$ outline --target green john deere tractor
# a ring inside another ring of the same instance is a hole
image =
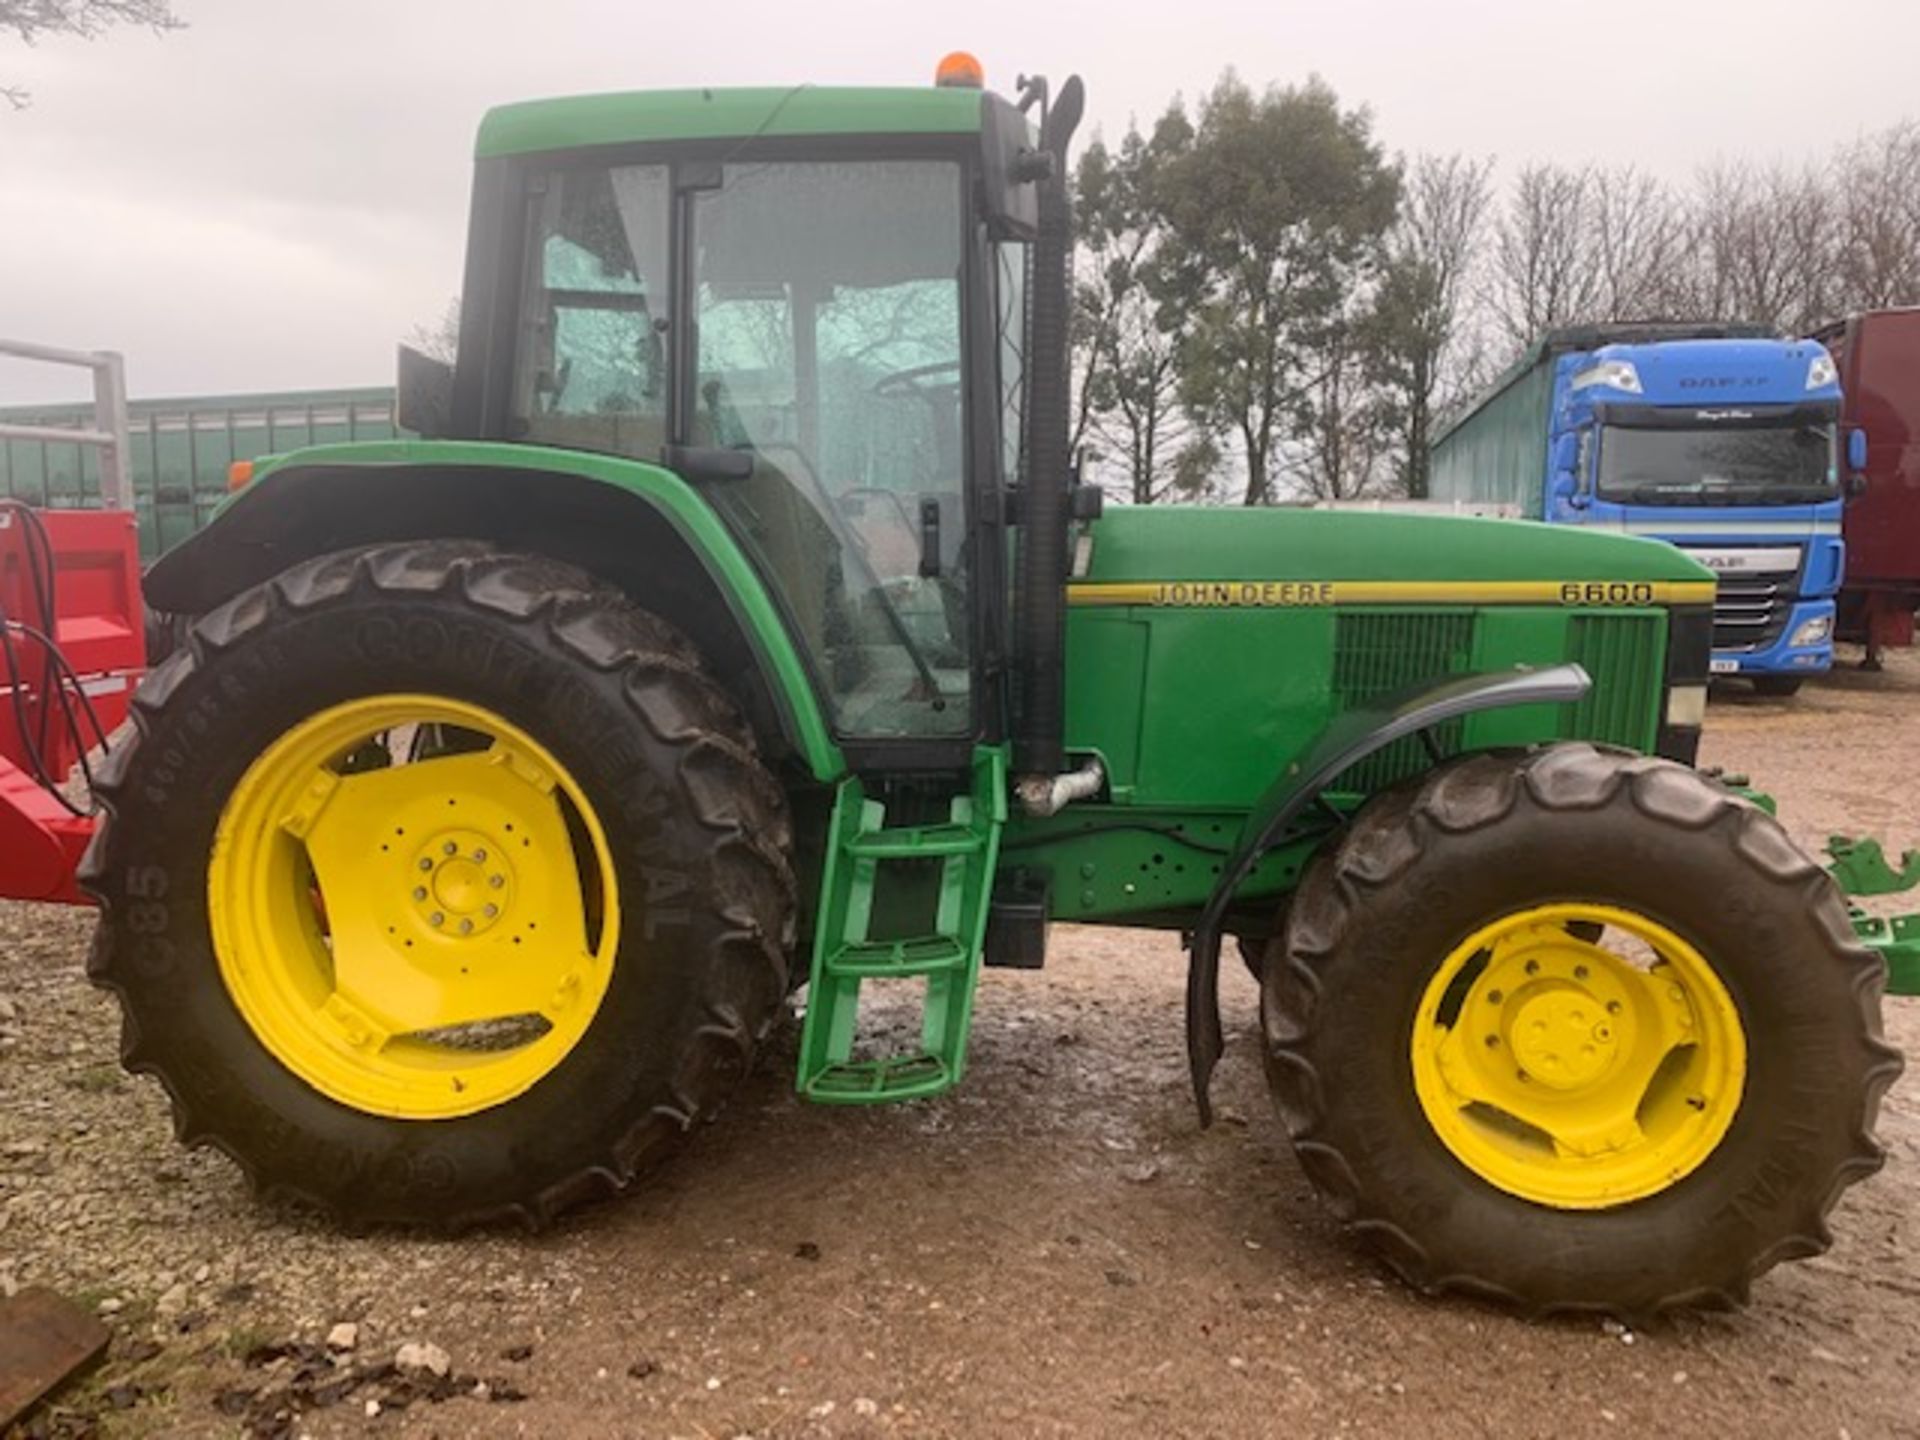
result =
[[[151,603],[196,619],[138,696],[139,739],[116,756],[85,878],[103,906],[92,971],[123,1003],[125,1063],[164,1080],[183,1139],[229,1151],[263,1194],[301,1198],[350,1221],[534,1222],[635,1181],[726,1099],[795,989],[807,988],[796,1085],[809,1101],[856,1105],[937,1096],[963,1079],[973,993],[982,965],[1040,966],[1050,919],[1179,930],[1190,948],[1186,1041],[1201,1118],[1222,1041],[1216,980],[1229,941],[1260,973],[1267,1073],[1303,1167],[1347,1223],[1417,1286],[1628,1315],[1739,1299],[1770,1264],[1824,1248],[1828,1207],[1882,1161],[1871,1126],[1899,1058],[1880,1038],[1881,959],[1857,942],[1836,887],[1760,807],[1690,767],[1705,706],[1713,577],[1662,544],[1497,522],[1328,512],[1102,508],[1076,478],[1068,443],[1069,141],[1083,106],[1079,80],[1002,99],[977,85],[594,95],[498,108],[481,126],[457,366],[403,357],[403,412],[421,441],[318,447],[265,460],[215,521],[151,571]],[[861,1031],[862,995],[908,985],[925,1018],[911,1040]]]

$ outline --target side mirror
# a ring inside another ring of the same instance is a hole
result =
[[[1581,491],[1578,474],[1579,453],[1579,437],[1573,434],[1561,434],[1553,444],[1550,493],[1552,498],[1576,509],[1585,508],[1588,499]]]
[[[1866,470],[1869,458],[1868,440],[1865,430],[1859,427],[1851,427],[1846,434],[1846,456],[1848,469],[1865,479],[1862,473]]]
[[[450,435],[454,371],[452,366],[403,344],[398,348],[398,360],[395,417],[397,427],[426,439]]]

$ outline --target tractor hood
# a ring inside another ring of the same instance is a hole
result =
[[[1117,507],[1090,527],[1091,549],[1068,588],[1071,605],[1310,606],[1358,604],[1515,604],[1588,605],[1706,604],[1713,599],[1713,573],[1665,543],[1503,519],[1295,509]]]

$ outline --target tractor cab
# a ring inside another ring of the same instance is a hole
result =
[[[434,433],[619,456],[665,467],[697,487],[751,557],[783,612],[838,738],[857,747],[903,741],[961,768],[1000,702],[985,655],[1005,623],[1005,495],[1020,466],[1028,261],[1044,186],[1058,171],[1039,148],[1046,84],[1032,81],[1018,105],[980,89],[978,68],[962,56],[942,66],[942,85],[923,89],[702,91],[543,102],[493,111],[482,129],[463,325],[448,421],[425,421]],[[419,403],[403,384],[402,413],[419,424]]]

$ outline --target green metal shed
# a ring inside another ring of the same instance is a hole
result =
[[[129,403],[129,451],[143,559],[150,560],[200,527],[226,494],[229,463],[325,442],[397,438],[392,387],[363,388],[136,400]],[[0,494],[50,508],[92,508],[100,504],[96,454],[88,446],[47,441],[0,440]],[[94,423],[92,404],[0,406],[0,421],[76,428]]]

